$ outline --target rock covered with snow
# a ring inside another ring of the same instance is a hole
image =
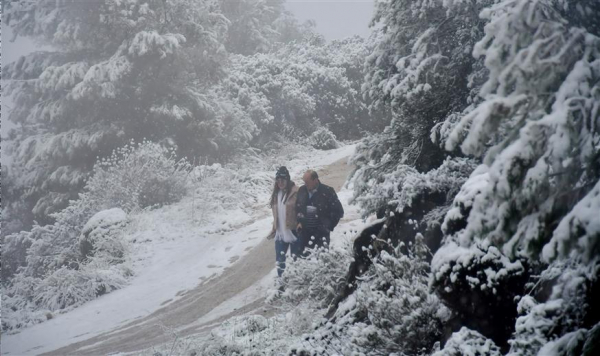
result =
[[[107,229],[113,226],[121,224],[125,222],[127,218],[127,214],[123,210],[119,208],[113,208],[111,209],[103,210],[99,212],[92,216],[84,226],[82,230],[82,234],[87,235],[93,234],[100,231]]]

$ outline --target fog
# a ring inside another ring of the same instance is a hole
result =
[[[327,1],[309,0],[294,0],[286,2],[286,8],[294,14],[300,21],[311,20],[315,20],[317,32],[321,33],[327,40],[341,39],[349,36],[356,35],[364,37],[368,37],[370,33],[369,24],[373,14],[373,1],[367,0],[331,0]]]
[[[209,355],[378,355],[437,356],[460,355],[600,355],[600,130],[600,2],[596,0],[358,1],[244,0],[20,0],[2,2],[2,197],[1,228],[2,355],[56,354]]]

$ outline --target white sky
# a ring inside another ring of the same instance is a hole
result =
[[[306,20],[312,19],[316,21],[317,31],[325,36],[327,40],[339,39],[354,35],[359,35],[363,37],[368,37],[370,30],[368,25],[372,17],[374,5],[374,0],[287,0],[286,8],[291,12],[302,22]]]
[[[2,46],[1,50],[2,58],[1,56],[2,66],[17,59],[22,55],[34,51],[35,47],[31,40],[24,38],[14,42],[13,43],[9,42],[12,36],[10,29],[2,23],[2,34],[1,32]],[[3,92],[1,100],[1,110],[0,117],[2,118],[0,134],[3,139],[10,129],[14,127],[13,123],[5,119],[7,114],[7,110],[12,106],[12,102],[10,98],[6,98]],[[3,150],[1,161],[2,165],[7,163],[5,151]]]
[[[25,37],[19,37],[13,42],[9,42],[13,37],[12,32],[9,27],[2,23],[2,65],[12,62],[19,58],[21,55],[26,54],[32,52],[38,48],[33,41],[29,38]]]

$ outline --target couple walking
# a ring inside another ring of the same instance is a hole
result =
[[[328,248],[330,243],[330,234],[343,216],[344,212],[341,204],[334,189],[320,182],[316,171],[312,170],[306,171],[303,176],[304,185],[299,189],[291,179],[287,168],[282,166],[276,172],[276,179],[270,202],[274,217],[273,228],[267,239],[275,239],[275,249],[278,275],[281,276],[285,268],[286,254],[289,249],[292,257],[305,257],[308,249],[319,247]]]

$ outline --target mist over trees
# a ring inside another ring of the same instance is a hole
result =
[[[321,148],[334,148],[338,140],[361,140],[353,159],[353,202],[359,205],[365,218],[375,215],[379,218],[356,236],[349,251],[328,250],[288,267],[282,301],[284,309],[307,303],[328,317],[302,337],[310,343],[291,343],[290,354],[503,355],[596,355],[600,344],[600,283],[600,2],[593,0],[404,0],[376,1],[371,37],[326,42],[310,22],[302,24],[285,11],[283,0],[202,1],[176,0],[20,1],[3,4],[3,19],[18,36],[31,36],[51,45],[54,51],[36,52],[2,68],[5,92],[16,103],[7,118],[18,125],[9,135],[10,167],[2,167],[2,214],[3,258],[3,308],[24,309],[32,314],[23,319],[11,318],[4,328],[17,328],[43,320],[40,310],[66,309],[124,285],[130,273],[121,262],[127,251],[112,234],[122,225],[122,213],[177,201],[187,193],[182,177],[198,162],[225,162],[289,142]],[[92,222],[109,219],[113,228],[103,237]],[[64,286],[75,279],[87,283],[74,294]],[[143,177],[138,184],[131,184],[130,166]],[[112,214],[94,216],[113,207]]]
[[[269,53],[250,56],[231,56],[230,61],[229,74],[223,82],[222,91],[243,108],[252,118],[257,130],[252,145],[260,147],[281,135],[299,138],[309,135],[324,125],[340,139],[358,139],[368,132],[384,127],[387,122],[383,116],[369,115],[368,110],[368,101],[363,99],[361,94],[362,68],[366,52],[366,45],[363,39],[356,37],[326,43],[321,36],[310,36],[305,42],[289,44]]]
[[[10,3],[5,10],[6,21],[17,36],[32,36],[52,45],[56,52],[36,52],[4,67],[4,77],[8,82],[6,89],[8,95],[13,94],[15,108],[9,115],[10,120],[21,125],[13,140],[15,146],[10,148],[14,161],[7,179],[14,176],[15,187],[39,222],[48,221],[45,217],[65,206],[67,200],[76,198],[97,157],[105,157],[116,147],[122,146],[131,139],[172,140],[183,153],[194,149],[211,150],[220,140],[219,112],[213,108],[217,105],[207,89],[222,75],[222,64],[227,56],[222,44],[227,30],[227,19],[208,3],[191,1],[162,2],[128,1],[44,1]]]
[[[350,44],[328,45],[337,52],[321,54],[322,62],[315,58],[325,50],[311,44],[314,54],[305,54],[305,65],[312,65],[312,80],[328,80],[326,87],[318,87],[316,82],[299,98],[293,98],[294,92],[283,92],[288,97],[275,102],[259,101],[235,90],[231,79],[256,61],[284,60],[298,49],[286,49],[285,44],[313,36],[324,45],[312,31],[310,24],[301,24],[285,11],[280,1],[108,1],[44,1],[37,3],[27,1],[4,3],[4,20],[17,36],[29,36],[52,46],[54,51],[34,52],[4,67],[5,95],[11,95],[15,104],[7,119],[19,125],[11,134],[7,152],[15,162],[3,172],[4,218],[7,223],[2,235],[31,227],[34,218],[40,224],[52,222],[51,214],[60,210],[81,191],[97,158],[107,157],[114,149],[134,140],[138,142],[145,139],[175,148],[179,156],[198,161],[223,161],[254,142],[268,120],[302,127],[305,136],[317,127],[320,115],[327,111],[326,124],[342,121],[354,111],[336,112],[347,108],[330,107],[338,94],[360,107],[361,103],[357,81],[361,61]],[[289,69],[285,79],[307,82],[300,70]],[[235,58],[234,53],[251,54],[266,52],[262,57]],[[299,85],[287,84],[293,90],[303,90]],[[348,51],[350,58],[344,59],[343,51]]]
[[[290,13],[284,9],[285,0],[269,0],[263,1],[244,0],[240,1],[221,1],[220,6],[222,13],[229,21],[228,32],[225,47],[229,53],[248,55],[269,52],[272,48],[284,43],[295,41],[301,41],[308,35],[313,33],[314,24],[310,22],[301,23]]]
[[[4,95],[10,96],[15,104],[5,119],[17,124],[3,144],[12,162],[2,167],[2,220],[4,329],[17,329],[44,320],[46,313],[71,308],[124,285],[131,274],[126,265],[127,249],[115,234],[125,225],[118,213],[96,221],[117,221],[112,233],[103,234],[85,226],[104,210],[117,209],[125,214],[177,201],[186,195],[191,165],[221,163],[243,158],[247,152],[267,151],[279,142],[300,142],[320,148],[335,148],[338,139],[358,139],[364,132],[386,125],[384,115],[371,119],[360,91],[366,43],[358,38],[326,43],[309,22],[302,24],[283,8],[283,1],[158,1],[126,0],[69,1],[3,2],[3,19],[17,37],[28,36],[50,46],[51,50],[34,52],[3,67]]]

